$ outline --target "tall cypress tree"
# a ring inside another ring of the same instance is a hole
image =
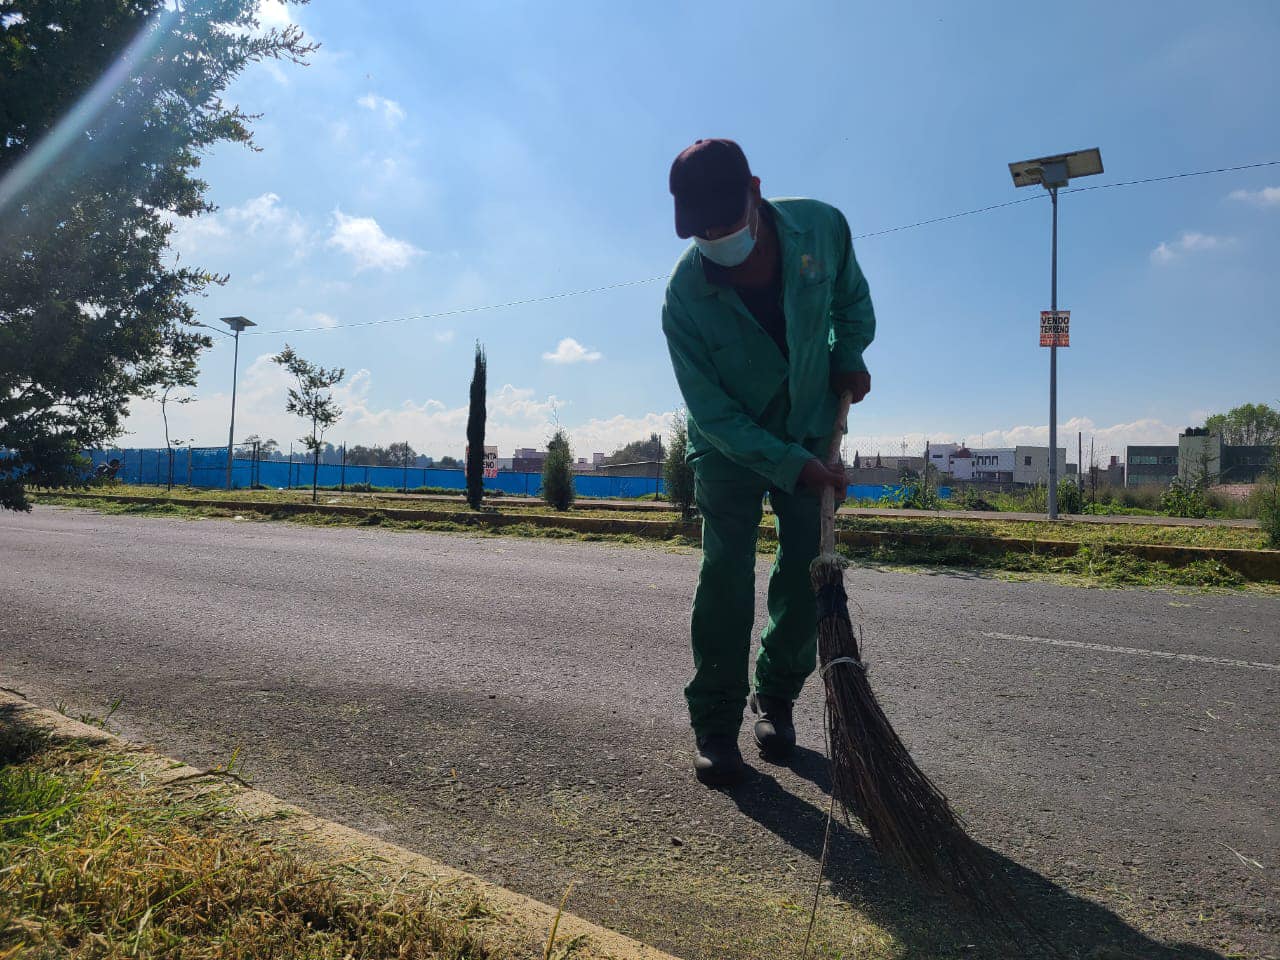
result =
[[[485,454],[486,392],[487,360],[482,346],[478,340],[475,347],[475,366],[470,388],[470,403],[467,427],[467,440],[468,448],[466,468],[467,499],[471,509],[480,509],[483,496],[483,470]]]

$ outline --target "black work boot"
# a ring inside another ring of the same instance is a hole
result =
[[[754,737],[762,755],[768,760],[779,762],[786,760],[793,752],[796,742],[796,735],[793,720],[793,702],[759,693],[753,693],[749,702],[750,709],[759,716],[753,727]]]
[[[696,738],[697,749],[694,761],[694,768],[697,779],[703,783],[712,786],[730,786],[739,783],[745,775],[746,770],[735,736],[720,734],[710,734]]]

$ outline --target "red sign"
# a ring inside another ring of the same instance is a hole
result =
[[[1070,347],[1069,334],[1070,310],[1066,311],[1041,311],[1040,318],[1040,347]]]
[[[496,479],[498,476],[498,468],[497,464],[498,454],[497,446],[486,445],[483,466],[483,477],[486,479]],[[469,449],[469,445],[467,445],[464,454],[464,464],[470,462]]]

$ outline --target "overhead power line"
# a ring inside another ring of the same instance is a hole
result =
[[[435,312],[328,326],[297,327],[245,332],[245,337],[317,332],[394,324],[420,320],[439,319],[472,313],[516,307],[598,293],[626,287],[642,285],[667,279],[668,273],[654,276],[522,299]],[[1256,169],[1280,165],[1280,159],[1255,163],[1188,172],[1121,182],[1066,188],[1062,193],[1085,192],[1141,185],[1202,176]],[[852,240],[862,240],[981,214],[1024,203],[1046,199],[1048,194],[1034,194],[1017,199],[857,235]]]
[[[618,282],[600,286],[499,303],[480,305],[430,313],[320,327],[316,326],[256,331],[244,334],[258,336],[302,332],[315,332],[337,329],[347,329],[399,323],[409,321],[442,318],[483,311],[500,309],[550,301],[649,283],[666,278],[664,274],[652,277]]]

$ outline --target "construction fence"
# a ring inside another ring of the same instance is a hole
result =
[[[227,487],[227,448],[179,447],[170,452],[165,449],[113,449],[87,452],[95,468],[116,458],[120,462],[114,478],[125,483],[213,488]],[[319,486],[340,488],[362,485],[408,491],[434,488],[463,491],[466,485],[464,470],[409,466],[365,466],[320,463],[317,478]],[[311,487],[314,466],[309,459],[279,460],[234,457],[230,485],[234,489]],[[662,478],[579,475],[574,476],[578,496],[606,498],[636,498],[666,491]],[[539,496],[543,479],[540,473],[500,472],[497,477],[484,479],[485,490],[495,494]]]
[[[113,449],[87,452],[95,468],[116,458],[120,462],[115,477],[124,483],[218,489],[227,487],[227,448],[175,447],[171,454],[164,448],[138,449]],[[409,466],[365,466],[320,463],[317,480],[320,487],[347,488],[360,485],[411,492],[430,488],[465,491],[464,470]],[[313,463],[304,459],[282,460],[235,457],[230,479],[232,489],[269,489],[310,488],[312,481]],[[662,478],[576,474],[574,483],[577,494],[583,497],[626,499],[666,493]],[[494,494],[540,496],[542,484],[541,473],[504,471],[484,481],[485,490]],[[899,501],[907,491],[900,484],[850,484],[846,493],[848,499],[866,501]],[[937,491],[944,500],[953,492],[944,486]]]

